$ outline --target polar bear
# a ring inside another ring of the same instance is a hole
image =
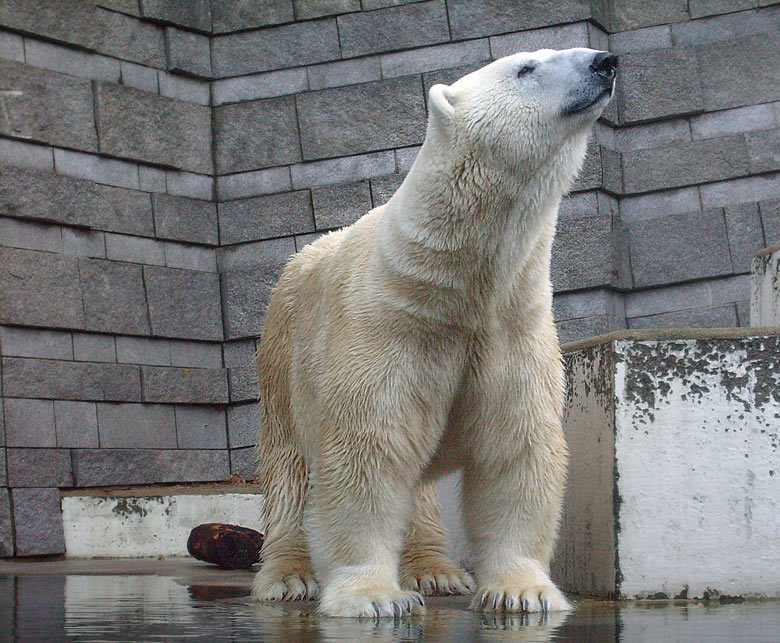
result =
[[[434,484],[438,477],[462,469],[462,507],[477,580],[472,609],[505,613],[566,610],[570,605],[548,576],[559,519],[568,453],[561,428],[564,376],[551,307],[550,256],[559,202],[583,163],[589,131],[613,94],[617,58],[607,52],[578,48],[521,53],[498,60],[448,86],[430,87],[426,138],[408,175],[392,198],[348,227],[317,240],[290,259],[272,295],[257,356],[263,416],[258,445],[267,527],[262,566],[252,585],[256,600],[285,600],[320,597],[319,611],[330,616],[379,617],[424,612],[423,593],[471,593],[475,581],[449,559]]]

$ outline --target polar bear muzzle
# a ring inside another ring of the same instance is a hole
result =
[[[567,116],[583,112],[606,97],[611,97],[614,91],[618,61],[617,56],[608,52],[599,51],[594,55],[588,68],[583,85],[576,90],[571,97],[571,101],[563,108],[563,115]]]

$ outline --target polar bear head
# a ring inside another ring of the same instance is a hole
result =
[[[460,79],[450,86],[434,85],[429,92],[429,121],[428,138],[436,139],[436,148],[448,150],[451,160],[477,157],[482,165],[493,164],[516,175],[532,174],[553,157],[562,156],[564,165],[572,165],[571,176],[577,172],[584,156],[588,132],[607,104],[614,91],[617,57],[607,52],[581,48],[560,51],[545,49],[530,53],[520,53],[502,58]]]

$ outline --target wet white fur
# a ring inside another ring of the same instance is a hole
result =
[[[551,308],[550,255],[559,202],[582,165],[589,130],[607,100],[579,115],[560,116],[595,51],[576,49],[519,54],[499,60],[450,85],[430,88],[428,134],[409,175],[393,197],[349,227],[320,239],[291,258],[270,301],[258,357],[264,418],[258,448],[267,507],[267,541],[252,593],[258,601],[315,597],[322,586],[320,611],[331,616],[386,616],[424,609],[417,591],[468,592],[473,580],[446,557],[446,542],[433,485],[436,478],[455,469],[463,469],[463,513],[474,554],[477,585],[474,608],[510,612],[568,609],[569,604],[547,575],[559,521],[567,457],[561,426],[563,372]],[[539,66],[530,77],[518,78],[517,71],[530,60]]]

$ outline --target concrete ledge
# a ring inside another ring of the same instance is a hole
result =
[[[564,425],[571,456],[561,536],[552,570],[564,589],[583,594],[632,598],[692,598],[719,595],[742,596],[780,596],[780,528],[776,519],[780,508],[778,451],[780,440],[780,328],[619,332],[564,347],[568,381]]]
[[[263,531],[263,498],[256,485],[199,485],[172,487],[141,487],[106,490],[79,490],[62,493],[62,513],[66,556],[70,558],[126,558],[187,556],[186,543],[191,529],[199,524],[211,522],[237,523],[259,531]]]

